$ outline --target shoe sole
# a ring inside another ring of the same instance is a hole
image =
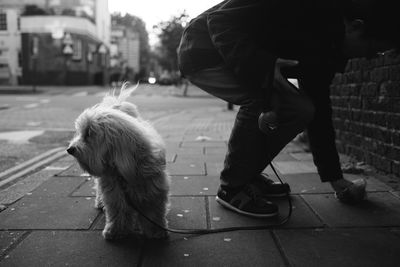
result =
[[[244,211],[241,210],[231,205],[227,202],[221,199],[217,196],[216,199],[217,202],[224,207],[237,213],[251,217],[260,218],[267,218],[274,217],[278,215],[278,210],[276,213],[266,214],[259,214],[251,213]]]

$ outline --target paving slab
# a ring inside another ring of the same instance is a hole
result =
[[[207,222],[206,201],[205,197],[170,197],[170,202],[171,206],[167,216],[168,223],[170,228],[181,229],[203,229],[207,228]]]
[[[214,153],[216,154],[205,154],[204,162],[208,163],[212,163],[217,162],[223,163],[225,159],[226,154],[220,154]]]
[[[76,162],[73,164],[68,168],[66,170],[62,171],[55,176],[65,176],[69,177],[78,176],[83,176],[87,175],[85,171],[81,169],[78,163]]]
[[[281,176],[282,180],[290,185],[292,194],[297,194],[302,193],[300,194],[319,193],[332,193],[334,192],[332,188],[329,183],[322,183],[318,174],[316,173],[301,173],[299,174],[285,174]]]
[[[225,155],[227,152],[228,148],[226,146],[224,147],[205,147],[205,149],[204,150],[206,155],[211,154],[220,154]]]
[[[364,178],[367,182],[367,191],[371,192],[380,191],[390,191],[394,190],[392,188],[381,181],[372,176],[357,175],[349,174],[344,174],[344,177],[350,180],[355,180],[360,178]]]
[[[274,218],[259,219],[241,215],[226,209],[216,202],[215,197],[209,197],[210,215],[211,227],[214,228],[237,227],[250,226],[265,226],[277,224],[283,220],[283,218],[287,216],[289,209],[289,205],[286,199],[279,199],[271,200],[279,206],[279,216]],[[291,196],[293,210],[291,218],[287,223],[279,227],[288,228],[320,227],[324,225],[299,196]]]
[[[170,163],[175,161],[176,155],[176,153],[172,151],[166,151],[166,162]]]
[[[33,174],[26,177],[14,184],[0,191],[0,204],[7,205],[11,204],[23,197],[30,192],[41,185],[44,182],[49,179],[60,171],[58,170],[53,170],[45,168]]]
[[[61,158],[56,161],[55,163],[67,164],[71,164],[76,163],[76,162],[75,158],[71,156],[68,153],[68,155]]]
[[[207,171],[207,175],[219,175],[222,170],[224,165],[223,162],[206,162]],[[271,167],[271,165],[268,165],[263,171],[262,173],[266,174],[270,177],[269,178],[275,181],[279,181],[275,173]],[[282,176],[282,174],[273,162],[274,167],[278,174],[282,178],[286,177],[284,176]]]
[[[165,139],[166,143],[166,161],[169,162],[174,162],[176,155],[176,151],[179,149],[180,145],[181,142],[174,142],[166,140]]]
[[[275,181],[279,181],[279,179],[277,178],[275,173],[271,167],[271,165],[268,165],[263,171],[263,173],[268,175],[270,179],[274,180]],[[282,174],[280,172],[276,167],[274,164],[275,169],[282,179]]]
[[[143,243],[141,239],[133,237],[125,240],[110,242],[105,241],[99,231],[38,231],[32,233],[26,238],[0,262],[0,266],[16,266],[20,267],[25,266],[92,266],[96,267],[101,266],[137,266],[139,262],[140,250]]]
[[[26,196],[0,213],[0,229],[28,230],[29,229],[88,229],[99,212],[94,207],[94,198],[79,198],[57,197],[44,197],[40,196],[36,197],[30,196]]]
[[[96,196],[96,192],[94,188],[95,184],[95,179],[92,177],[88,177],[84,180],[86,181],[83,183],[72,192],[71,196],[76,197],[92,197]]]
[[[276,161],[292,161],[296,160],[291,154],[285,153],[280,153],[273,159],[274,163]]]
[[[217,266],[285,266],[284,262],[277,248],[271,235],[268,231],[248,231],[242,232],[233,232],[191,237],[182,240],[171,242],[163,242],[147,241],[144,247],[144,253],[143,266]]]
[[[292,143],[287,144],[281,151],[281,153],[304,153],[304,149],[300,146],[299,145],[292,142]]]
[[[186,147],[203,147],[201,148],[207,147],[205,148],[214,147],[219,147],[226,148],[227,144],[226,142],[222,141],[184,141],[183,143],[182,141],[181,147],[185,148]],[[204,136],[205,139],[208,136]],[[199,136],[200,138],[203,136]]]
[[[45,170],[51,170],[58,171],[60,172],[65,170],[70,167],[73,163],[74,162],[59,161],[57,161],[50,164],[51,165],[46,166]]]
[[[312,162],[306,161],[274,161],[276,167],[279,171],[280,173],[285,174],[309,173],[316,173],[317,171],[316,167],[315,166]]]
[[[316,173],[300,173],[296,174],[287,174],[281,175],[281,178],[290,185],[292,193],[297,194],[331,193],[335,192],[334,191],[328,182],[322,183],[318,174]],[[390,191],[391,188],[376,179],[372,177],[365,177],[367,182],[367,191],[370,192],[386,191]],[[361,178],[359,175],[345,174],[344,175],[345,178],[351,181]],[[275,180],[274,175],[270,177]]]
[[[202,154],[177,154],[173,162],[176,163],[183,163],[200,162],[205,162],[206,155]]]
[[[359,267],[392,266],[398,266],[399,262],[400,241],[400,237],[393,234],[392,230],[388,229],[333,229],[299,230],[276,230],[275,233],[282,248],[291,265],[289,266],[322,266],[326,267],[349,266]]]
[[[204,154],[204,148],[202,147],[177,147],[179,148],[172,149],[168,152],[173,153],[180,155],[199,155]]]
[[[181,143],[181,141],[165,141],[165,145],[167,150],[170,149],[174,149],[180,147]]]
[[[101,211],[98,218],[95,223],[92,227],[93,230],[103,230],[105,226],[105,216],[104,212]]]
[[[83,183],[84,183],[87,178],[83,177],[53,177],[43,183],[37,188],[28,195],[38,196],[57,197],[55,196],[65,197],[69,196],[71,193]]]
[[[171,142],[179,142],[183,140],[184,138],[183,134],[181,133],[176,134],[172,133],[165,133],[167,134],[162,134],[162,136],[164,140],[164,141]],[[159,132],[163,131],[164,130],[160,129]]]
[[[2,256],[5,251],[18,241],[25,232],[23,231],[0,231],[0,257]],[[1,262],[0,264],[1,266]]]
[[[361,227],[394,226],[400,226],[400,199],[387,192],[378,192],[374,193],[368,193],[368,199],[358,205],[346,205],[336,200],[333,194],[317,194],[301,195],[311,207],[322,219],[327,225],[334,227]]]
[[[289,155],[296,160],[303,161],[313,161],[313,157],[311,153],[305,153],[307,152],[301,153],[303,152],[299,152],[297,153],[288,153],[288,155]],[[282,153],[280,154],[284,154],[286,153]]]
[[[223,162],[207,162],[205,163],[206,171],[207,176],[217,176],[219,177],[222,170],[223,170],[224,164]]]
[[[207,161],[206,163],[205,161],[206,168],[206,172],[208,176],[220,176],[220,174],[224,167],[224,165],[223,161],[214,161],[216,162],[211,161]],[[276,177],[274,172],[270,166],[269,164],[263,171],[263,173],[269,175],[269,178],[273,180],[278,181],[278,180]],[[280,170],[275,170],[279,173],[277,174],[282,174],[278,171]]]
[[[200,162],[188,162],[186,163],[167,163],[167,170],[170,175],[204,175],[206,174],[205,169],[205,164]]]
[[[216,195],[216,193],[220,183],[219,176],[171,176],[170,195],[173,196],[196,196],[207,195]]]
[[[33,130],[31,131],[16,131],[0,132],[0,140],[6,140],[13,143],[21,144],[28,143],[30,139],[41,135],[45,132],[42,130]]]
[[[198,162],[213,163],[218,162],[222,163],[223,162],[225,158],[225,154],[201,154],[197,155],[187,154],[178,154],[175,159],[174,162],[177,163],[181,163],[194,162],[194,161]]]
[[[167,215],[168,225],[169,223],[169,228],[180,229],[203,229],[207,228],[207,219],[205,206],[206,206],[204,197],[170,197],[170,209]],[[104,229],[105,223],[105,217],[102,213],[99,218],[93,228],[93,229],[98,230]]]

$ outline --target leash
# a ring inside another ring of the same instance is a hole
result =
[[[279,222],[274,224],[254,226],[249,226],[231,227],[211,229],[175,229],[162,226],[147,216],[128,198],[127,199],[130,206],[138,212],[138,214],[142,216],[150,222],[156,226],[168,232],[179,234],[194,234],[201,235],[217,233],[236,231],[243,230],[262,230],[274,228],[282,226],[288,222],[292,214],[292,202],[289,193],[286,193],[286,197],[288,202],[289,210],[287,215]],[[284,184],[277,172],[271,160],[270,165],[274,173],[279,180],[282,185]]]

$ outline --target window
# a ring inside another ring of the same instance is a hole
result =
[[[6,13],[0,13],[0,31],[6,31],[7,29],[7,17]]]
[[[73,44],[73,51],[72,60],[81,60],[82,58],[82,40],[76,39],[74,39]]]

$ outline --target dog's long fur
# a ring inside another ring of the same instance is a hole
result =
[[[125,84],[121,89],[120,93],[117,97],[114,92],[105,96],[102,102],[84,111],[75,121],[76,134],[67,151],[74,156],[82,168],[96,178],[96,195],[95,206],[104,210],[106,218],[106,223],[103,233],[104,238],[109,239],[119,238],[133,232],[136,225],[147,238],[162,238],[167,236],[166,232],[153,224],[137,213],[132,204],[138,208],[148,217],[162,226],[167,226],[166,217],[168,203],[169,177],[166,171],[165,146],[161,137],[150,123],[141,118],[135,105],[126,101],[135,88],[126,88]]]

